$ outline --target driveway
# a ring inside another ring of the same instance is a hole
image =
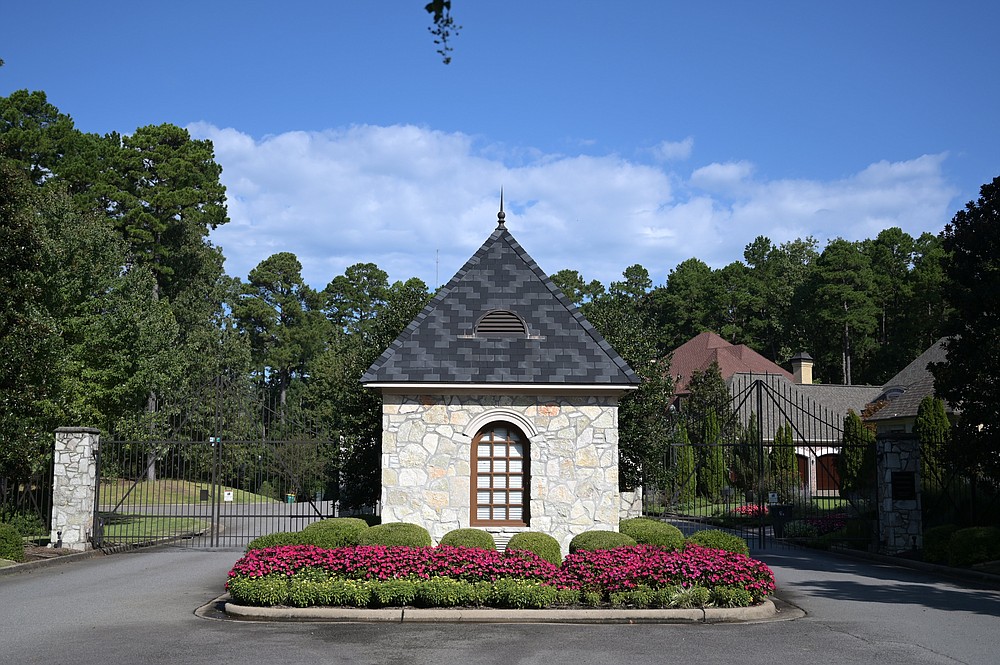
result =
[[[1000,659],[1000,593],[892,566],[862,562],[814,552],[772,550],[755,554],[775,569],[781,597],[805,610],[807,615],[794,621],[733,625],[570,625],[270,624],[201,619],[194,610],[221,593],[226,572],[242,552],[236,550],[158,549],[105,556],[0,578],[0,663],[79,663],[311,663],[434,664],[497,663],[587,664],[688,662],[888,664],[967,663],[996,664]]]

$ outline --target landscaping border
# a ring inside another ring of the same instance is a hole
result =
[[[229,602],[227,593],[219,599],[228,618],[244,621],[283,622],[386,623],[516,623],[627,624],[652,623],[720,623],[755,622],[796,619],[804,615],[800,610],[781,617],[774,603],[769,598],[759,605],[737,608],[639,609],[597,608],[571,609],[431,608],[402,607],[373,609],[368,608],[314,607],[301,608],[244,606]]]

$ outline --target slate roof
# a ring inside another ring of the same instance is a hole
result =
[[[681,395],[689,393],[687,386],[694,371],[705,371],[714,360],[718,363],[723,379],[728,379],[738,373],[746,373],[758,375],[771,374],[784,377],[790,381],[795,381],[792,374],[745,345],[733,345],[713,332],[703,332],[684,343],[671,353],[671,373],[674,380],[675,394]]]
[[[364,384],[464,384],[589,385],[628,389],[639,384],[638,376],[563,294],[505,228],[501,211],[497,229],[379,358],[369,368],[360,381]],[[526,324],[528,336],[476,336],[475,325],[485,313],[495,310],[513,310]]]
[[[934,396],[934,378],[928,367],[930,363],[946,361],[947,353],[944,344],[947,338],[941,338],[882,386],[880,397],[888,397],[891,401],[867,419],[871,421],[883,421],[897,419],[915,418],[921,401],[926,395]],[[953,408],[946,403],[946,409],[953,413]]]

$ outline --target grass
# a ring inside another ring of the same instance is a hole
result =
[[[209,490],[209,503],[213,500],[213,486],[219,500],[223,491],[234,491],[233,503],[265,503],[275,501],[269,497],[225,486],[214,486],[210,483],[198,483],[185,480],[171,479],[145,480],[137,482],[128,479],[110,478],[100,480],[100,506],[105,507],[115,507],[124,499],[123,506],[136,505],[169,505],[206,503],[201,500],[201,490]]]
[[[103,545],[129,543],[147,543],[176,537],[180,537],[198,534],[208,529],[210,525],[209,521],[196,518],[161,516],[141,516],[117,515],[103,525]]]

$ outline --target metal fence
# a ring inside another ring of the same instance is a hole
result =
[[[49,454],[36,462],[37,471],[13,477],[0,477],[0,522],[13,525],[23,537],[37,541],[43,541],[49,537],[52,511],[52,483],[54,467],[52,454],[49,450]]]
[[[148,412],[130,422],[119,424],[118,431],[102,441],[98,453],[98,482],[93,531],[94,546],[103,548],[171,541],[195,547],[241,547],[257,536],[278,531],[298,531],[313,520],[336,515],[339,506],[338,461],[342,439],[319,425],[307,409],[275,395],[219,381],[179,406],[151,400]]]
[[[878,536],[874,500],[874,447],[872,442],[848,451],[843,445],[843,415],[810,400],[778,377],[738,375],[731,384],[731,401],[698,413],[682,410],[675,419],[670,449],[658,469],[646,469],[645,477],[657,479],[644,489],[644,514],[673,522],[687,534],[700,529],[723,528],[744,537],[754,546],[838,539],[860,549],[868,549]],[[839,459],[846,453],[871,462],[850,479],[841,479]]]

